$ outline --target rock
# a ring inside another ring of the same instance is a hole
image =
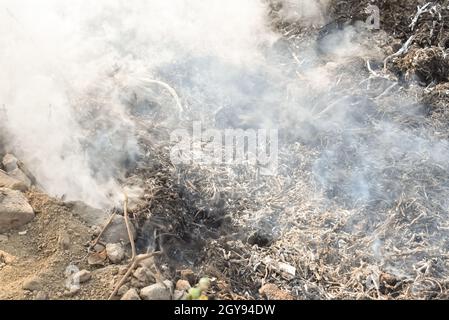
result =
[[[66,231],[62,231],[59,236],[58,241],[58,245],[61,250],[68,250],[70,247],[70,236]]]
[[[8,173],[9,176],[23,183],[28,188],[30,188],[32,184],[32,182],[29,178],[21,169],[18,168]]]
[[[117,292],[118,297],[119,296],[123,296],[131,289],[126,285],[122,285],[124,286],[121,286]],[[140,298],[139,299],[140,301]]]
[[[94,266],[101,266],[105,264],[107,258],[106,251],[105,249],[104,251],[100,252],[96,252],[90,253],[87,259],[88,264]]]
[[[76,295],[80,291],[80,287],[78,286],[72,286],[70,289],[70,290],[64,292],[63,295],[63,296],[68,297],[72,297]]]
[[[8,253],[4,251],[0,250],[0,264],[4,263],[5,264],[12,264],[16,259],[15,257]]]
[[[73,275],[73,277],[74,279],[79,281],[80,284],[89,281],[92,277],[91,272],[90,272],[87,270],[81,270]]]
[[[137,293],[136,289],[130,289],[122,296],[121,300],[141,300],[138,293]]]
[[[145,283],[148,282],[151,276],[151,272],[148,268],[144,267],[139,267],[133,274],[134,277],[141,282]]]
[[[2,163],[4,168],[8,173],[17,169],[18,169],[18,161],[16,157],[15,159],[15,156],[11,154],[6,154],[3,158]]]
[[[5,242],[7,242],[9,238],[8,237],[7,235],[0,235],[0,243]]]
[[[164,281],[164,284],[159,283],[143,288],[140,293],[140,297],[144,300],[171,300],[172,296],[171,293],[171,289],[173,285],[171,281],[166,280],[168,281]]]
[[[49,300],[49,296],[46,292],[42,291],[41,291],[37,292],[37,293],[34,299],[35,300],[41,300],[39,301]]]
[[[119,275],[125,275],[128,270],[128,266],[120,266],[118,272]]]
[[[100,244],[96,244],[93,248],[94,251],[98,253],[101,252],[105,251],[106,247],[104,245]]]
[[[33,291],[37,291],[41,289],[42,288],[42,284],[41,279],[37,277],[33,277],[33,278],[27,280],[23,283],[22,287],[24,290]]]
[[[90,227],[100,226],[104,226],[108,221],[110,217],[106,212],[89,206],[81,202],[72,202],[65,204],[70,208],[72,212],[76,215]],[[102,235],[101,240],[106,243],[118,243],[122,242],[126,244],[130,243],[124,219],[124,216],[116,215],[110,225],[106,229]],[[134,226],[131,223],[131,228],[134,235],[136,234]]]
[[[178,280],[176,284],[176,290],[183,291],[188,291],[191,287],[190,283],[186,280],[181,280],[183,279],[179,280]]]
[[[132,279],[131,277],[130,286],[132,287],[140,289],[145,287],[149,284],[146,282],[142,282],[133,277]]]
[[[263,286],[262,286],[260,290],[259,291],[260,294],[265,297],[269,300],[295,300],[293,296],[286,292],[278,288],[276,285],[272,284],[267,284]]]
[[[107,256],[111,262],[117,264],[121,262],[124,258],[125,256],[125,252],[123,248],[119,243],[111,244],[111,243],[106,245],[106,250]]]
[[[22,193],[18,191],[2,188],[0,188],[0,232],[8,231],[22,226],[34,219],[35,215],[33,210],[28,201]]]
[[[102,228],[98,226],[92,226],[91,228],[91,232],[93,236],[98,237],[101,233],[102,232]]]
[[[154,257],[150,257],[148,258],[143,260],[138,263],[138,266],[141,267],[145,267],[149,269],[155,264]]]
[[[173,300],[174,300],[178,301],[183,299],[186,295],[186,292],[181,290],[175,290],[173,296]]]
[[[10,189],[24,192],[28,190],[28,186],[24,183],[21,181],[9,176],[7,173],[2,170],[0,170],[0,188],[6,188]]]
[[[147,200],[146,202],[144,198],[145,192],[144,187],[139,186],[135,185],[131,186],[129,185],[124,187],[124,192],[127,194],[128,198],[128,208],[129,212],[134,212],[138,211],[143,208],[147,205]]]

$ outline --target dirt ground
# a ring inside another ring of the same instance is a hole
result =
[[[105,268],[93,273],[94,280],[83,286],[77,296],[71,296],[67,290],[66,283],[67,279],[66,272],[67,267],[72,264],[77,265],[81,270],[89,267],[83,258],[87,254],[86,245],[90,242],[92,235],[90,228],[82,224],[79,219],[74,217],[64,204],[43,194],[31,192],[27,195],[36,213],[36,217],[33,222],[20,229],[8,234],[8,241],[0,243],[0,250],[14,255],[14,263],[4,265],[0,270],[0,299],[34,299],[39,295],[45,294],[49,299],[105,299],[109,295],[113,285],[112,281],[117,277],[118,272],[117,267],[111,268]],[[23,290],[23,285],[27,280],[36,279],[40,282],[39,289],[34,292]],[[63,247],[62,242],[65,237],[67,245]]]

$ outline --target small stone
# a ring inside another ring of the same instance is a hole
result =
[[[87,270],[81,270],[73,275],[73,277],[74,279],[79,281],[79,283],[84,283],[90,280],[92,276],[91,274],[92,273]]]
[[[124,258],[125,257],[125,253],[123,247],[119,244],[107,244],[106,246],[106,250],[107,256],[112,263],[117,264],[121,262]]]
[[[101,234],[102,230],[102,228],[98,226],[92,226],[90,230],[90,232],[91,232],[93,236],[97,237]]]
[[[90,253],[87,259],[88,264],[94,266],[101,266],[105,264],[107,258],[106,251],[102,251],[104,252],[96,253],[97,252]]]
[[[2,170],[0,170],[0,188],[5,188],[17,191],[21,191],[24,192],[28,190],[28,186],[24,183],[21,181],[10,176],[5,172]]]
[[[172,296],[171,295],[171,289],[173,285],[171,281],[166,280],[163,284],[159,283],[146,287],[141,290],[140,295],[143,300],[171,300]]]
[[[10,254],[4,251],[0,250],[0,264],[7,264],[5,265],[12,264],[16,259],[16,258]]]
[[[4,168],[8,173],[14,170],[18,169],[18,161],[16,157],[14,155],[10,154],[6,154],[3,158],[2,163]]]
[[[128,270],[128,267],[126,266],[121,266],[120,268],[119,266],[118,274],[121,275],[125,275]]]
[[[141,299],[138,294],[136,289],[130,289],[122,296],[121,300],[141,300]]]
[[[140,281],[135,278],[131,278],[130,284],[132,287],[140,289],[145,287],[148,284],[145,282]]]
[[[151,275],[151,273],[149,269],[145,267],[139,267],[133,274],[134,277],[141,282],[145,283],[148,282]]]
[[[101,244],[96,244],[93,248],[94,251],[98,253],[101,252],[103,252],[105,250],[105,246]]]
[[[30,188],[32,184],[31,180],[29,178],[21,169],[18,168],[8,173],[9,176],[23,183],[28,188]]]
[[[23,226],[29,222],[34,219],[35,215],[33,209],[28,202],[26,198],[21,192],[3,188],[0,187],[0,232],[5,232],[13,229],[18,228]]]
[[[126,285],[122,285],[124,286],[121,286],[117,292],[118,297],[119,296],[123,296],[131,289]],[[139,299],[140,301],[140,298]]]
[[[19,234],[17,235],[24,236],[29,232],[26,230],[25,230],[17,233]]]
[[[45,300],[49,300],[49,296],[46,292],[42,291],[41,291],[37,292],[37,293],[34,299],[35,300],[41,300],[41,301]]]
[[[72,297],[76,295],[80,291],[80,287],[76,286],[72,286],[69,291],[66,291],[62,294],[66,297]]]
[[[183,299],[186,294],[186,292],[182,290],[175,290],[173,296],[173,300],[177,300],[178,301]]]
[[[66,231],[62,231],[59,236],[58,241],[58,245],[61,250],[68,250],[70,247],[70,243],[71,243],[70,239],[70,235]]]
[[[178,280],[176,284],[176,290],[183,291],[188,291],[191,287],[190,283],[186,280],[181,280],[183,279],[179,280]]]
[[[143,260],[138,263],[138,266],[143,267],[145,267],[149,269],[150,268],[155,265],[154,257],[150,257],[148,258]]]
[[[38,277],[34,277],[32,278],[27,280],[23,283],[22,287],[24,290],[33,291],[37,291],[41,289],[42,285],[41,279],[37,278]]]

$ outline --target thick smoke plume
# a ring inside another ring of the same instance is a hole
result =
[[[221,128],[280,128],[282,148],[299,142],[316,151],[310,168],[314,195],[323,193],[330,204],[336,202],[346,208],[366,208],[379,205],[376,210],[387,211],[399,197],[421,196],[430,182],[415,180],[419,187],[411,188],[409,180],[437,167],[447,173],[447,143],[434,138],[429,130],[403,124],[422,119],[422,109],[404,97],[389,103],[390,110],[379,110],[375,104],[397,90],[388,80],[373,84],[360,77],[361,70],[367,71],[365,61],[379,61],[381,52],[365,39],[366,28],[357,24],[323,34],[311,43],[289,45],[271,28],[266,2],[255,0],[239,1],[201,0],[65,1],[17,1],[1,0],[0,5],[0,82],[1,126],[8,148],[22,159],[49,193],[79,200],[104,208],[116,204],[121,194],[119,182],[129,165],[144,155],[137,144],[135,114],[145,114],[157,106],[166,117],[184,117],[205,122]],[[326,25],[328,1],[284,1],[279,13],[283,19],[311,25]],[[426,194],[438,210],[446,210],[445,194],[437,190]],[[182,114],[172,96],[155,81],[163,81],[176,90],[183,107]],[[286,152],[291,159],[299,155]]]
[[[140,155],[135,136],[135,125],[129,116],[131,103],[134,108],[139,102],[158,101],[165,97],[164,112],[173,113],[173,99],[156,84],[148,80],[163,80],[174,83],[183,98],[198,99],[198,106],[208,100],[220,105],[225,100],[240,99],[241,93],[235,91],[239,85],[231,83],[240,77],[242,70],[257,70],[264,64],[261,49],[270,45],[276,37],[269,31],[265,18],[265,6],[258,1],[181,1],[85,1],[17,1],[1,0],[0,5],[0,66],[2,70],[0,81],[1,125],[8,149],[22,159],[49,193],[73,199],[79,199],[100,207],[110,206],[121,193],[117,180],[124,172],[127,164]]]

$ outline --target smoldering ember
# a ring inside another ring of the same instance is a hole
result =
[[[265,300],[354,299],[395,300],[449,299],[449,0],[344,0],[207,0],[98,0],[4,0],[0,1],[0,271],[0,300]],[[199,140],[190,135],[199,122],[204,133]],[[222,154],[237,158],[241,161],[226,161]],[[231,132],[232,140],[221,139]]]

